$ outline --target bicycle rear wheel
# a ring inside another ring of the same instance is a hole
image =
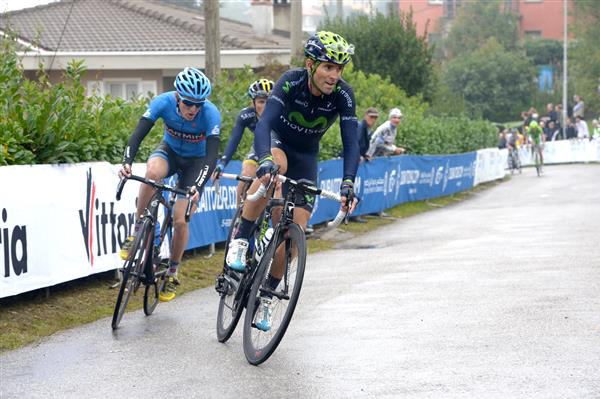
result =
[[[162,263],[157,264],[157,269],[154,274],[154,282],[146,285],[144,296],[144,312],[147,316],[151,315],[157,306],[159,299],[159,293],[163,288],[166,282],[166,277],[167,265]]]
[[[244,306],[244,300],[247,281],[246,276],[236,272],[228,272],[224,278],[228,288],[227,292],[220,294],[220,298],[217,315],[217,323],[216,328],[218,341],[222,343],[227,341],[235,330],[241,316]]]
[[[247,302],[247,308],[244,322],[243,339],[245,355],[249,363],[256,365],[260,364],[269,358],[276,349],[284,335],[292,317],[298,300],[302,284],[306,261],[306,241],[304,233],[297,224],[290,224],[286,231],[280,231],[277,237],[273,237],[271,242],[258,267]],[[270,331],[263,331],[256,328],[256,322],[262,315],[256,310],[260,305],[260,296],[267,290],[272,293],[272,299],[270,325]],[[276,254],[276,242],[279,250],[278,256],[283,257],[284,269],[284,275],[278,286],[273,291],[266,287],[266,281]]]
[[[130,256],[125,262],[123,268],[123,277],[117,298],[111,324],[113,330],[117,328],[121,320],[131,295],[136,291],[139,286],[144,263],[149,251],[149,247],[148,239],[152,237],[152,223],[150,219],[145,218],[142,223],[141,227],[136,235],[130,250]]]

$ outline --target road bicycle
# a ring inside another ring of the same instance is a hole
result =
[[[220,342],[226,342],[234,331],[244,309],[246,309],[243,327],[243,345],[246,358],[249,363],[257,365],[267,360],[273,353],[281,341],[291,320],[299,297],[305,269],[307,252],[305,235],[301,227],[293,222],[294,200],[297,195],[319,195],[340,202],[339,194],[317,188],[308,180],[296,181],[277,174],[278,182],[290,184],[288,191],[284,199],[269,199],[263,215],[255,223],[251,242],[247,254],[246,270],[240,273],[230,269],[224,261],[224,272],[217,279],[215,287],[220,296],[217,317],[217,337]],[[257,310],[261,305],[261,299],[266,297],[271,301],[270,329],[266,331],[257,328],[257,319],[263,316]],[[283,275],[277,287],[268,287],[267,280],[274,262],[283,269]],[[244,200],[256,200],[269,190],[262,184],[257,192],[247,196]],[[334,221],[328,223],[329,229],[339,225],[346,216],[345,212],[340,211]],[[274,223],[273,216],[274,207],[279,217],[278,222]],[[230,237],[237,226],[234,219],[231,230]],[[241,203],[238,212],[242,208]]]
[[[122,277],[116,301],[111,324],[113,330],[118,327],[130,298],[139,288],[142,284],[145,286],[143,302],[144,313],[149,316],[155,309],[159,300],[159,293],[163,288],[166,281],[166,275],[168,268],[168,259],[162,259],[160,255],[160,249],[172,225],[173,207],[176,201],[177,194],[184,195],[190,199],[190,191],[177,188],[138,176],[133,175],[127,178],[122,178],[118,184],[116,197],[117,201],[121,199],[121,194],[125,184],[129,180],[135,180],[151,186],[156,189],[141,217],[139,230],[135,234],[134,239],[127,258],[119,271]],[[185,213],[185,221],[189,221],[193,201],[189,201]],[[160,223],[158,212],[161,204],[164,208],[164,214]],[[165,192],[171,192],[170,198],[167,200],[163,194]]]
[[[542,166],[541,162],[540,155],[541,148],[539,144],[533,144],[532,147],[532,152],[534,163],[534,165],[536,169],[537,176],[540,177],[541,175],[542,170]]]
[[[518,171],[520,175],[522,171],[521,168],[521,164],[517,149],[515,148],[511,148],[513,149],[509,149],[508,163],[511,174],[514,174],[515,171]]]

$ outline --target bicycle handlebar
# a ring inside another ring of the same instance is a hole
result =
[[[132,175],[128,177],[122,177],[118,183],[116,197],[117,201],[119,201],[121,197],[122,191],[127,180],[134,180],[151,186],[161,191],[167,191],[186,196],[189,201],[191,194],[191,190],[185,190],[175,187],[160,183],[153,180],[138,176]],[[191,215],[191,209],[193,205],[192,201],[190,199],[186,208],[185,215],[185,221],[189,222]]]
[[[300,184],[294,180],[281,175],[276,175],[277,180],[282,183],[288,182],[296,187],[301,187],[302,190],[313,195],[320,195],[326,198],[339,202],[341,202],[341,196],[337,193],[311,186]],[[328,222],[327,228],[336,228],[345,218],[348,213],[340,209],[333,221]],[[258,190],[254,193],[247,196],[247,200],[255,201],[262,197],[264,197],[267,190],[265,185],[261,184]]]

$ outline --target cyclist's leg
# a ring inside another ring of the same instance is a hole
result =
[[[171,152],[166,143],[161,142],[154,152],[150,156],[147,161],[145,177],[152,180],[159,181],[168,175],[170,168],[171,160],[170,162]],[[125,260],[129,257],[129,252],[135,235],[139,229],[141,217],[155,191],[153,188],[145,184],[141,184],[139,190],[138,199],[134,229],[130,234],[121,248],[120,253],[120,257]]]
[[[294,180],[307,179],[316,184],[317,179],[318,161],[318,154],[301,152],[288,148],[285,154],[287,154],[287,165],[286,176]],[[313,209],[315,200],[314,196],[296,194],[293,220],[305,231]],[[282,244],[276,251],[271,271],[270,278],[273,284],[278,283],[284,272],[283,268],[284,262],[285,249]],[[282,197],[287,194],[288,187],[285,184],[282,190]],[[274,215],[273,220],[274,224],[278,222],[279,217]],[[279,149],[273,149],[273,153]]]
[[[150,156],[147,161],[145,177],[155,181],[160,181],[169,174],[172,152],[164,142],[161,142],[155,151]],[[147,205],[155,190],[147,184],[141,184],[139,192],[136,216],[137,220],[141,217]]]
[[[241,173],[243,176],[256,177],[256,171],[258,167],[258,161],[254,153],[250,153],[244,161],[243,160]],[[246,182],[238,182],[237,191],[236,197],[237,201],[238,206],[241,200],[242,192],[246,186]]]

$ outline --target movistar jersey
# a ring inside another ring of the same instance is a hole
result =
[[[270,154],[270,134],[271,130],[275,131],[280,139],[288,146],[300,152],[317,153],[319,149],[319,142],[327,130],[335,121],[339,114],[344,154],[344,179],[354,179],[358,167],[359,155],[357,128],[357,119],[355,113],[355,101],[352,89],[345,81],[340,80],[330,95],[315,96],[309,91],[308,84],[309,77],[306,69],[301,68],[288,71],[279,79],[267,101],[265,109],[257,125],[255,133],[255,147],[259,160]]]
[[[222,160],[226,166],[229,161],[230,161],[239,144],[245,129],[247,128],[254,133],[257,122],[257,115],[254,107],[248,107],[241,110],[236,119],[236,121]]]
[[[143,117],[155,123],[158,118],[163,118],[165,129],[163,141],[178,155],[184,157],[203,157],[206,153],[205,142],[207,137],[212,136],[218,136],[220,132],[220,113],[214,104],[207,100],[201,108],[193,120],[189,121],[183,118],[178,109],[175,91],[171,91],[162,94],[154,98],[151,102]]]

